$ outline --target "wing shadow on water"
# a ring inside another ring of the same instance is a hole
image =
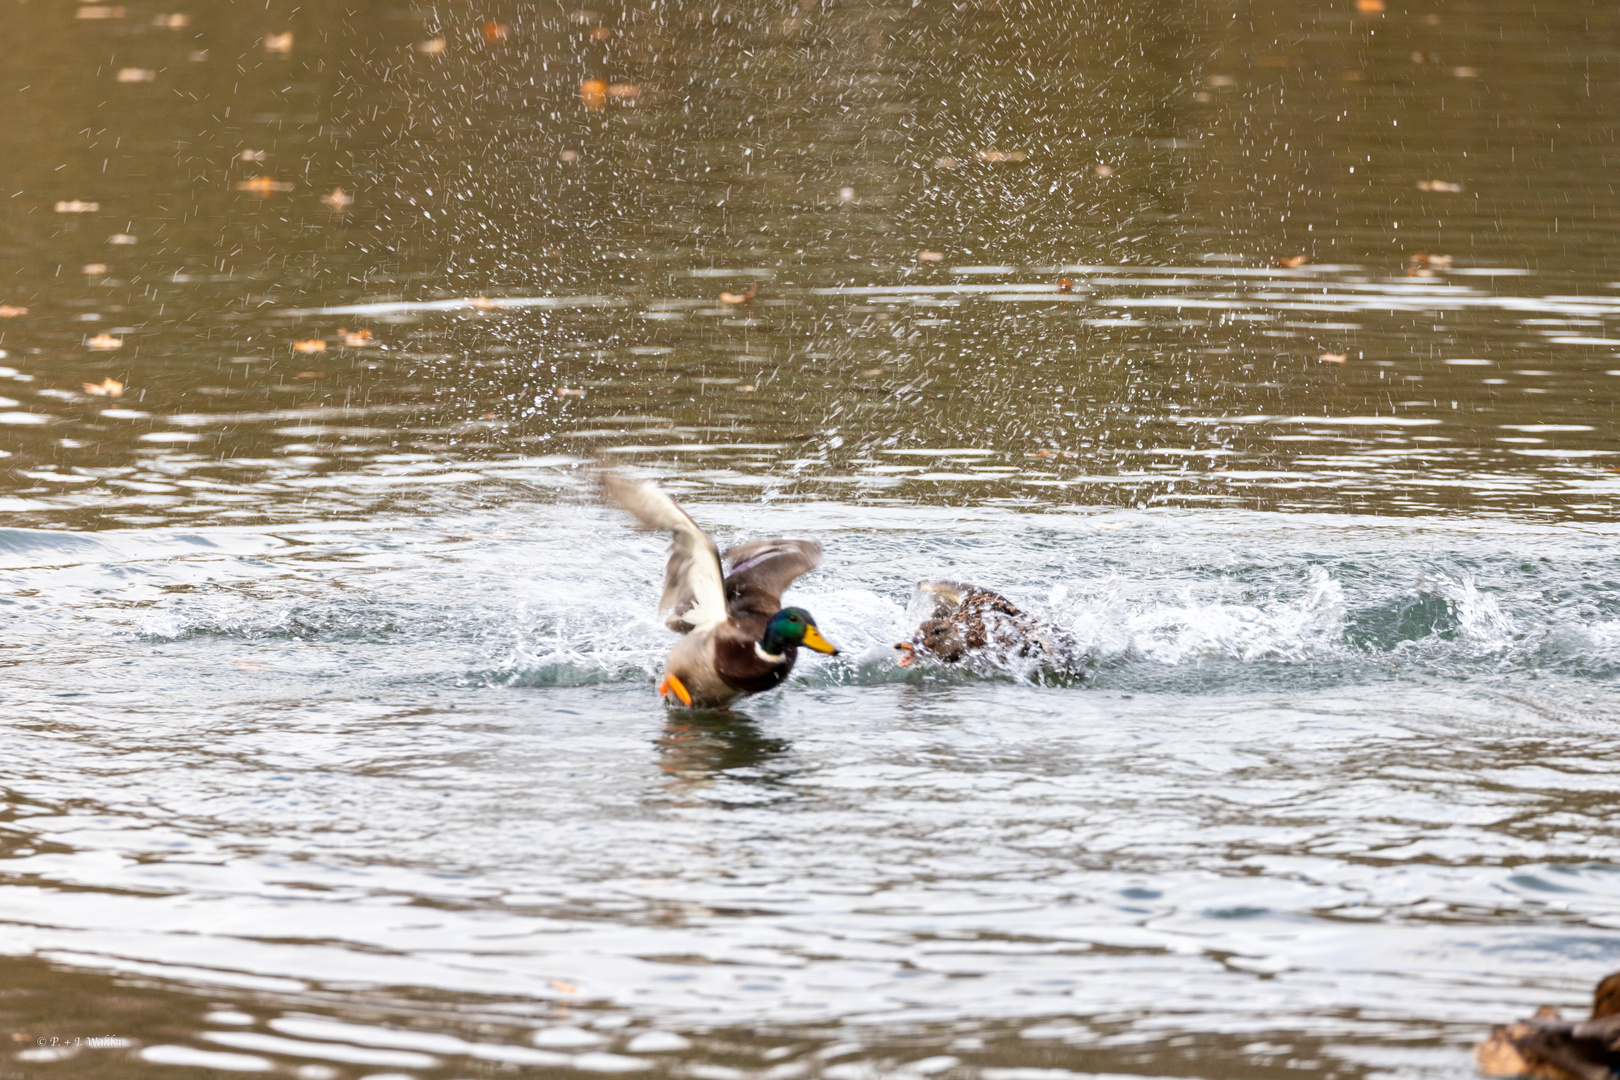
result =
[[[669,776],[671,793],[692,794],[696,789],[726,782],[777,789],[783,795],[788,793],[780,785],[787,772],[784,762],[793,745],[789,741],[764,735],[753,718],[746,714],[725,710],[684,710],[672,713],[656,743],[660,755],[659,768]]]

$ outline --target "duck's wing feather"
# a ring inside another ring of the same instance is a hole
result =
[[[726,594],[718,551],[712,541],[672,499],[650,482],[633,479],[605,470],[597,475],[606,499],[631,514],[646,527],[671,532],[672,540],[660,610],[670,612],[665,624],[680,634],[727,619]]]
[[[814,541],[774,538],[736,546],[728,549],[722,558],[732,568],[724,581],[725,597],[729,611],[768,618],[781,608],[781,595],[798,577],[815,569],[821,561],[822,546]]]
[[[918,592],[932,599],[935,606],[935,617],[944,616],[959,608],[967,597],[978,590],[975,586],[962,582],[943,580],[917,582]]]
[[[1611,1043],[1615,1026],[1598,1021],[1589,1021],[1571,1026],[1562,1024],[1537,1027],[1514,1042],[1533,1063],[1550,1065],[1582,1080],[1610,1080],[1614,1067],[1620,1060]]]

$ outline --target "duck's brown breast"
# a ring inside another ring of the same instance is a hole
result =
[[[787,648],[778,662],[766,659],[757,652],[755,640],[727,635],[716,640],[715,655],[715,667],[718,674],[730,685],[748,693],[757,693],[772,689],[780,684],[792,670],[797,656],[797,648]]]

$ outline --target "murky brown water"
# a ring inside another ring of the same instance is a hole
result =
[[[245,12],[55,4],[7,10],[6,248],[2,302],[29,310],[6,321],[12,510],[43,523],[251,520],[364,509],[403,478],[499,482],[533,456],[616,445],[804,496],[1418,511],[1531,510],[1567,518],[1612,511],[1614,270],[1612,12],[1582,5],[1525,18],[1517,4],[1385,11],[1152,7],[1047,10],[1014,4],[607,8],[582,14],[526,6],[477,18],[426,9],[287,7]],[[622,95],[581,102],[584,75]],[[126,387],[117,401],[84,393],[110,377]]]
[[[1620,105],[1620,13],[1594,4],[1044,5],[998,2],[521,5],[111,4],[2,0],[0,158],[0,601],[9,616],[0,845],[0,1075],[138,1077],[267,1072],[308,1080],[651,1071],[704,1080],[1066,1080],[1073,1075],[1459,1077],[1482,1027],[1546,999],[1573,1002],[1620,957],[1612,787],[1620,617],[1614,534],[1620,341],[1613,119]],[[588,502],[575,467],[596,455],[652,470],[725,539],[795,531],[824,541],[829,564],[799,591],[845,651],[725,720],[666,719],[647,684],[668,641],[652,616],[660,546]],[[986,582],[1068,628],[1097,658],[1088,686],[894,668],[912,581],[945,573]]]

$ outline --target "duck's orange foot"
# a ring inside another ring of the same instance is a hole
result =
[[[658,687],[658,691],[661,698],[665,698],[672,694],[685,706],[690,707],[693,701],[690,694],[682,682],[674,674],[666,674]]]

